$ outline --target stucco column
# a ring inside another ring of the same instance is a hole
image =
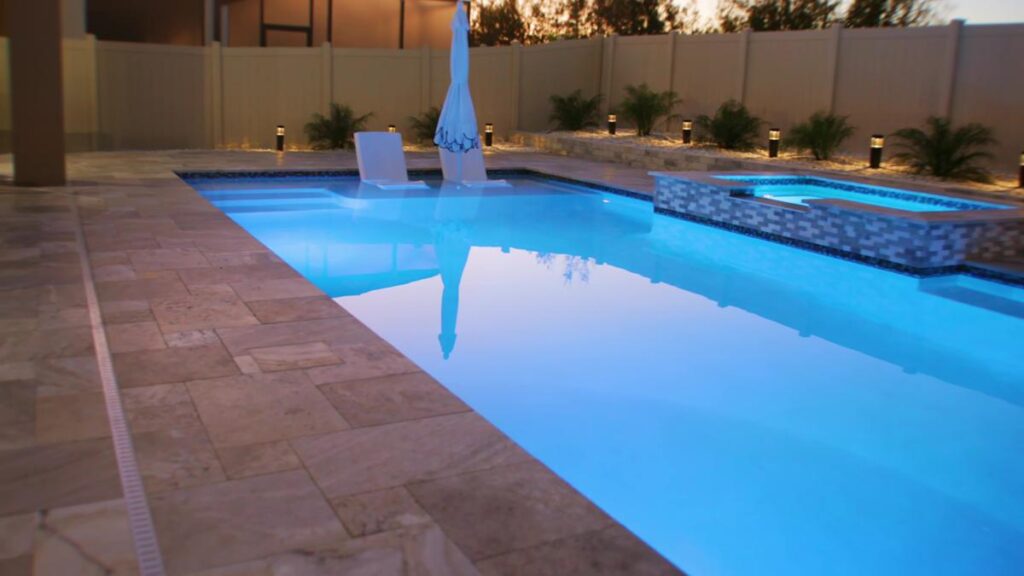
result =
[[[86,0],[60,0],[61,6],[61,13],[63,36],[70,38],[81,38],[86,36]]]
[[[203,35],[203,46],[209,46],[216,40],[216,33],[215,28],[218,16],[217,11],[216,0],[204,0],[203,15],[204,32]]]
[[[5,1],[6,18],[9,31],[9,72],[14,180],[17,185],[33,185],[38,186],[61,185],[65,183],[65,147],[61,57],[62,45],[62,19],[61,0]]]

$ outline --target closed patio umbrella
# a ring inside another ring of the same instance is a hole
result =
[[[462,154],[470,150],[480,148],[478,129],[474,107],[469,88],[469,56],[468,37],[469,23],[462,0],[459,0],[452,22],[452,40],[450,58],[450,72],[451,80],[435,134],[434,141],[439,147],[454,152],[458,159],[457,172],[461,181]]]

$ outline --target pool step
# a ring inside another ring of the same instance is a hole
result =
[[[972,267],[985,272],[989,272],[1012,279],[1024,283],[1024,256],[1020,256],[996,261],[971,261],[967,263]]]
[[[339,207],[339,196],[328,191],[292,190],[278,190],[218,191],[204,193],[204,197],[226,213],[244,213],[278,211],[298,211],[335,209]]]
[[[976,307],[1019,318],[1024,318],[1024,288],[965,275],[955,275],[922,279],[919,284],[919,289],[924,292]]]

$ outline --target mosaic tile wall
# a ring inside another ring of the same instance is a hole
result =
[[[747,197],[732,196],[728,188],[670,177],[656,176],[655,209],[734,227],[779,239],[790,239],[838,251],[844,254],[869,260],[879,260],[915,270],[923,270],[956,266],[967,260],[991,260],[1024,253],[1024,220],[983,222],[929,221],[896,218],[822,205],[810,207],[781,206]]]

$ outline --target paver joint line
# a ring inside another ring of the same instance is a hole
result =
[[[78,207],[78,195],[72,194],[68,196],[75,225],[75,232],[96,357],[104,395],[115,453],[130,529],[135,545],[135,550],[141,576],[164,576],[165,572],[148,503],[146,497],[120,395],[110,350],[106,337],[90,263],[86,250],[85,239]]]

